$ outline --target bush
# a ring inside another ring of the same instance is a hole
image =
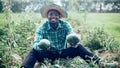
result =
[[[73,59],[70,58],[66,59],[59,59],[55,61],[54,65],[53,66],[50,62],[50,60],[46,59],[44,65],[43,63],[39,63],[41,64],[37,67],[44,68],[99,68],[98,65],[94,64],[91,63],[91,64],[86,63],[84,60],[80,59],[80,57],[77,57]]]
[[[0,41],[0,45],[1,43],[0,48],[0,68],[3,68],[1,67],[5,68],[4,67],[4,66],[8,68],[12,65],[10,64],[17,66],[21,64],[23,62],[20,60],[19,59],[23,58],[24,59],[32,47],[32,43],[33,41],[32,36],[34,35],[35,29],[35,24],[32,22],[28,20],[29,21],[25,21],[22,23],[17,24],[11,23],[12,31],[12,36],[10,36],[8,24],[4,22],[2,23],[0,23],[0,25],[2,25],[0,28],[0,38],[1,36]],[[10,37],[12,37],[12,40],[10,40]],[[10,49],[11,47],[12,45],[12,49]]]
[[[9,64],[8,60],[9,62],[10,58],[8,58],[10,54],[9,50],[9,46],[7,45],[9,45],[8,40],[9,42],[9,35],[8,31],[9,33],[8,24],[5,22],[1,22],[0,25],[1,25],[0,30],[0,68],[5,68],[5,65],[7,61]]]
[[[118,61],[120,65],[120,54],[119,54],[115,57],[115,61]]]
[[[14,26],[14,37],[13,37],[15,42],[15,46],[14,47],[15,50],[14,50],[16,54],[16,53],[21,56],[22,58],[25,58],[29,51],[30,51],[30,49],[32,48],[32,44],[33,44],[33,38],[32,37],[34,34],[35,33],[35,23],[31,22],[29,19],[28,21],[24,21],[23,23],[20,23]],[[21,55],[22,55],[22,56]]]
[[[84,42],[86,47],[87,46],[89,48],[91,48],[89,49],[93,51],[96,50],[104,50],[113,51],[117,48],[116,47],[120,46],[120,44],[116,41],[115,41],[114,37],[111,37],[111,36],[106,33],[108,32],[104,32],[106,31],[102,28],[95,28],[93,31],[89,32],[86,33],[86,40]]]

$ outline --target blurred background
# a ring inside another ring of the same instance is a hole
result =
[[[65,9],[69,11],[70,10],[72,9],[73,11],[73,9],[79,12],[80,11],[85,11],[99,13],[119,13],[120,11],[120,1],[118,0],[69,0],[71,1],[67,0],[19,0],[21,1],[17,0],[10,0],[11,4],[11,8],[10,6],[11,11],[15,13],[22,12],[39,12],[39,10],[41,6],[48,3],[53,2],[61,6],[65,7]],[[0,0],[0,12],[3,12],[4,11],[3,8],[4,7],[2,0]],[[7,1],[8,0],[3,0],[3,1]]]

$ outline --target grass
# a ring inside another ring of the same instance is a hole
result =
[[[86,22],[84,18],[85,16],[85,14],[83,13],[78,13],[78,14],[75,12],[70,12],[68,18],[64,19],[69,22],[70,22],[70,23],[74,29],[75,31],[76,27],[78,30],[80,25],[81,26],[83,23],[83,26],[87,26],[87,29],[90,30],[94,28],[95,27],[103,27],[103,24],[105,29],[109,34],[111,34],[113,36],[115,36],[118,40],[119,42],[120,38],[120,23],[119,25],[120,21],[119,23],[120,18],[120,14],[118,13],[87,13],[86,16]],[[21,28],[24,27],[23,28],[29,25],[30,24],[26,25],[28,23],[30,22],[31,23],[35,23],[39,25],[39,23],[43,22],[44,21],[46,20],[42,18],[41,17],[39,13],[12,13],[11,15],[12,19],[11,17],[12,22],[14,22],[16,24],[22,23],[23,24],[19,24],[22,25],[24,26],[21,27],[20,28]],[[7,23],[6,18],[5,20],[4,14],[0,14],[0,25],[6,23]],[[22,34],[24,34],[23,37],[26,33],[27,34],[33,31],[34,33],[34,30],[29,30],[28,33],[26,30],[24,33],[24,30]],[[24,43],[24,44],[20,43],[21,44],[22,44],[21,46],[25,44],[28,44],[29,43],[25,43],[26,41]],[[13,51],[17,51],[18,53],[19,49],[18,51],[19,48]],[[34,25],[32,29],[35,28],[36,30],[36,25],[35,27]],[[1,26],[0,26],[1,29],[3,27]],[[25,25],[23,23],[27,23],[26,24]],[[19,29],[19,26],[20,25],[16,25],[18,26]],[[20,37],[16,38],[16,39],[20,39],[18,38]],[[27,51],[28,51],[27,49],[24,53]],[[20,38],[23,39],[25,38]],[[31,28],[30,26],[29,28]],[[21,34],[20,36],[22,36]],[[118,57],[117,59],[119,59]],[[19,33],[19,30],[18,31]],[[19,53],[18,54],[19,56]]]
[[[116,37],[116,38],[120,40],[120,13],[87,13],[86,16],[86,22],[84,22],[84,14],[81,13],[77,14],[74,12],[69,12],[69,15],[67,19],[64,19],[71,23],[71,24],[74,28],[76,25],[80,25],[80,23],[86,24],[84,25],[89,27],[86,28],[91,29],[93,29],[95,27],[103,27],[104,25],[105,30],[111,35]],[[14,23],[20,23],[26,21],[30,20],[29,21],[34,23],[37,22],[38,22],[42,23],[41,22],[45,20],[43,19],[42,19],[39,13],[16,13],[14,14],[15,13],[11,14],[11,17],[13,18],[11,18]],[[6,21],[4,15],[5,14],[0,14],[0,22],[4,22]]]
[[[83,25],[88,26],[87,29],[93,29],[95,27],[103,27],[104,25],[105,30],[111,35],[116,37],[119,41],[120,39],[120,13],[87,13],[86,16],[86,23],[84,20],[84,14],[81,13],[77,14],[74,12],[69,12],[69,15],[67,19],[64,19],[71,23],[71,24],[74,28],[76,25],[80,25],[80,23],[85,24]],[[14,14],[15,13],[11,14],[11,17],[13,18],[11,18],[14,23],[20,23],[26,21],[30,20],[29,21],[34,23],[38,22],[42,23],[41,22],[45,20],[46,19],[42,19],[39,13],[16,13]],[[5,14],[0,14],[0,22],[4,22],[6,21],[4,15]]]
[[[120,20],[119,22],[120,18],[120,14],[118,13],[89,13],[87,16],[87,22],[85,23],[89,28],[90,29],[94,28],[95,27],[104,27],[105,29],[105,31],[109,32],[107,33],[113,36],[119,40],[120,40]]]
[[[120,13],[87,13],[86,20],[86,22],[84,22],[83,18],[84,16],[85,15],[80,13],[80,14],[71,13],[70,11],[68,18],[71,17],[71,19],[66,20],[69,21],[71,24],[72,22],[72,26],[75,27],[76,24],[79,25],[81,23],[85,24],[85,27],[86,25],[88,29],[93,29],[95,27],[103,27],[104,25],[105,30],[111,35],[118,39],[119,41],[120,39],[120,20],[119,22],[120,18]],[[26,13],[28,14],[24,13],[14,13],[16,14],[11,14],[12,20],[14,23],[19,23],[30,20],[30,21],[34,23],[43,21],[45,19],[42,19],[39,13],[34,14],[36,13]],[[0,14],[0,22],[6,22],[5,16],[4,14]],[[77,23],[73,24],[75,22],[74,21],[78,22]]]

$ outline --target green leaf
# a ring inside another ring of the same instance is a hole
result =
[[[19,55],[15,54],[12,54],[12,56],[16,61],[21,62],[22,60],[22,59]]]

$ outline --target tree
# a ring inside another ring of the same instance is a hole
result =
[[[0,1],[0,12],[4,11],[3,10],[3,5],[1,0]]]

